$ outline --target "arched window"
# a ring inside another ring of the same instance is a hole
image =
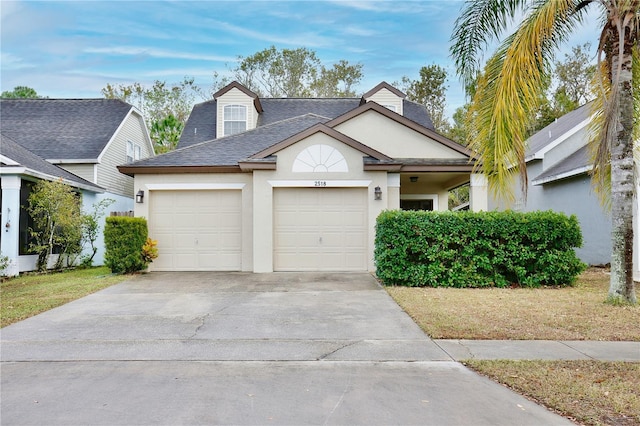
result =
[[[242,105],[224,105],[224,136],[226,136],[242,132],[247,129],[247,107]]]
[[[336,149],[330,146],[322,144],[316,144],[308,147],[298,154],[294,161],[292,169],[293,172],[348,172],[348,164],[342,154]]]

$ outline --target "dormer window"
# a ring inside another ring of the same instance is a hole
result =
[[[386,105],[381,105],[388,109],[394,112],[397,112],[397,109],[395,105],[385,104]]]
[[[226,105],[224,108],[224,135],[227,136],[246,131],[247,129],[247,107],[243,105]]]

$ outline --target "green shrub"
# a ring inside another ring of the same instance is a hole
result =
[[[489,286],[503,287],[514,284],[532,287],[543,285],[569,285],[586,266],[575,255],[574,249],[582,244],[581,231],[576,217],[550,211],[525,213],[508,212],[459,212],[385,211],[377,218],[376,231],[375,256],[378,277],[386,284],[412,286],[484,287]]]
[[[148,232],[146,219],[142,218],[128,217],[107,217],[104,230],[105,254],[105,265],[109,267],[113,273],[130,273],[142,270],[146,268],[148,264],[143,257],[143,247],[147,240]]]

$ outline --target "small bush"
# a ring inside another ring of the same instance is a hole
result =
[[[483,287],[490,286],[504,287],[513,283],[530,287],[545,285],[569,285],[586,267],[575,255],[574,248],[582,245],[581,231],[576,217],[548,211],[527,213],[507,212],[463,212],[385,211],[377,218],[375,256],[378,277],[386,284],[413,286]]]
[[[142,270],[146,268],[148,263],[143,257],[143,247],[147,241],[148,232],[146,219],[142,218],[128,217],[107,217],[105,222],[104,237],[106,251],[105,254],[105,265],[109,267],[113,273],[130,273]]]

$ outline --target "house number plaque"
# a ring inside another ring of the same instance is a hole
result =
[[[317,187],[326,187],[327,185],[327,181],[320,181],[316,180],[315,182],[314,180],[314,186]]]

